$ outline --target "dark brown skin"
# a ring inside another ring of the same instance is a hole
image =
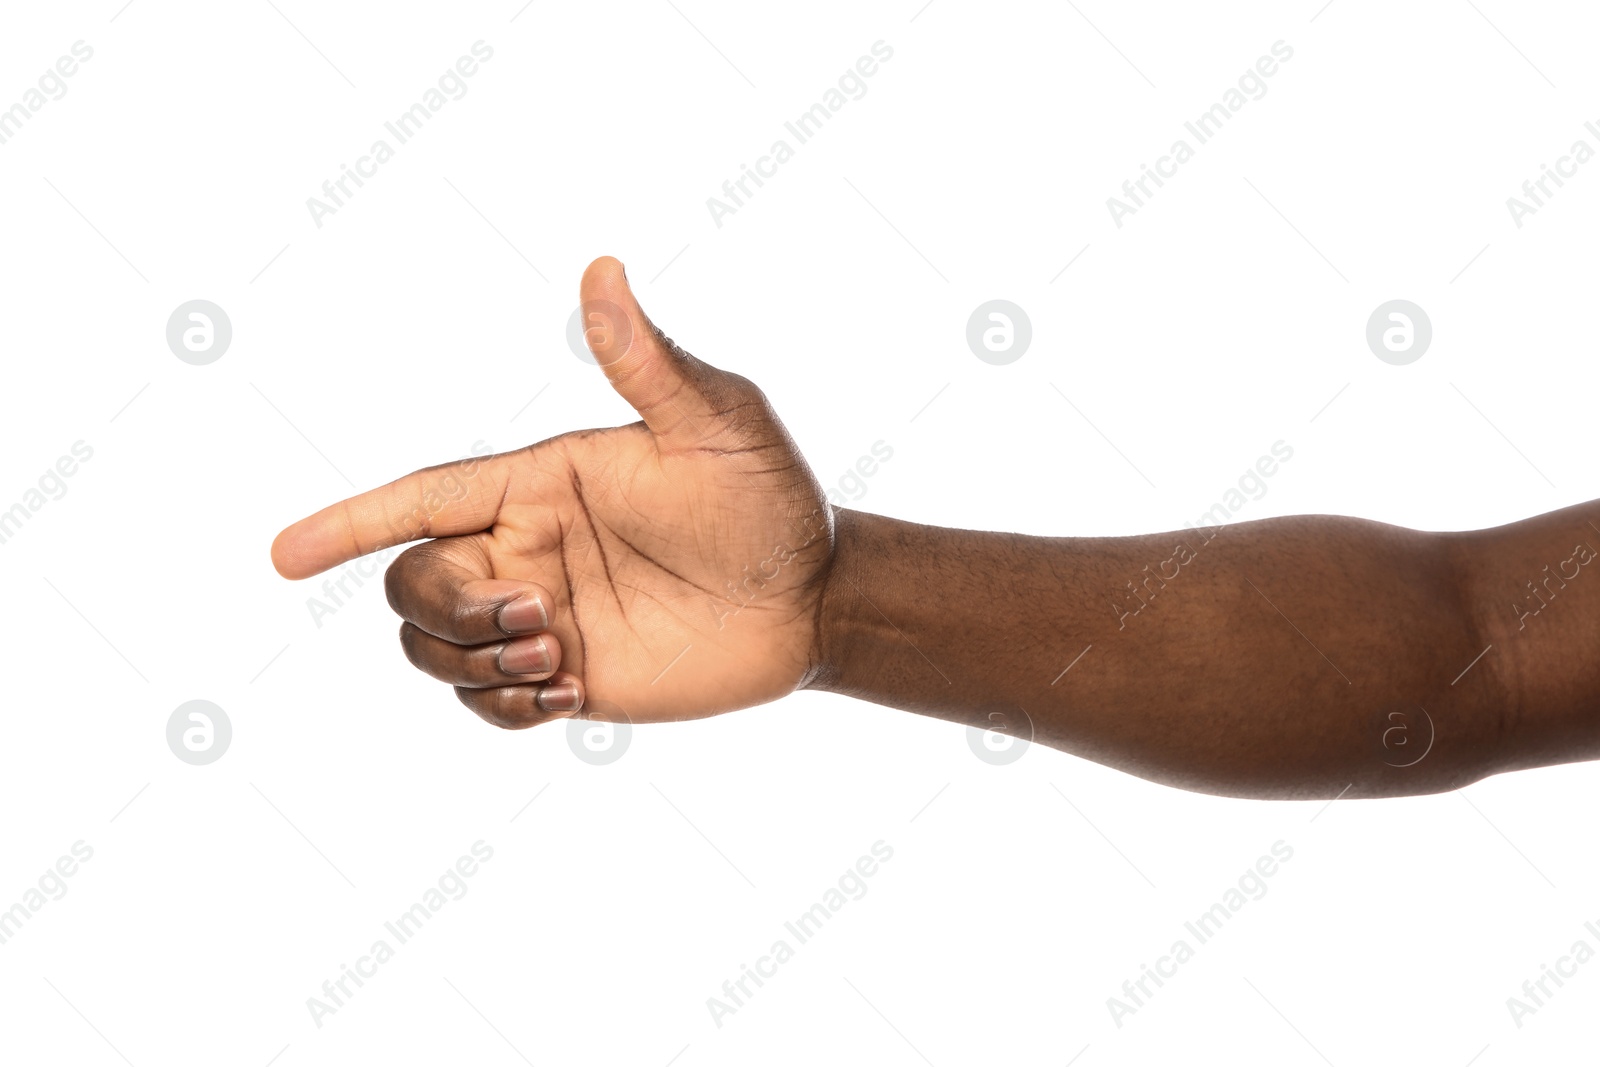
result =
[[[407,656],[489,722],[515,729],[573,716],[656,722],[702,717],[778,699],[799,688],[820,689],[1024,737],[1178,788],[1242,797],[1309,798],[1405,795],[1449,790],[1498,772],[1600,757],[1600,573],[1600,503],[1586,504],[1489,530],[1430,534],[1347,517],[1305,516],[1126,538],[1043,538],[928,527],[830,507],[809,467],[755,385],[685,354],[644,317],[616,260],[601,258],[585,272],[581,289],[591,348],[613,386],[643,418],[631,426],[566,435],[511,453],[428,469],[321,511],[280,533],[272,557],[285,577],[304,578],[376,549],[425,537],[392,564],[386,582]]]
[[[837,561],[825,597],[814,686],[980,726],[974,708],[1023,709],[1015,719],[1023,736],[1031,716],[1033,739],[1155,781],[1203,792],[1266,798],[1393,796],[1450,790],[1499,771],[1600,757],[1600,585],[1581,564],[1538,615],[1519,620],[1514,601],[1537,605],[1524,584],[1600,537],[1587,523],[1600,509],[1591,503],[1485,532],[1437,534],[1342,517],[1304,516],[1129,538],[1041,538],[945,530],[840,511]],[[1127,618],[1129,581],[1141,582],[1148,605]],[[1193,547],[1186,564],[1171,564],[1180,543]]]

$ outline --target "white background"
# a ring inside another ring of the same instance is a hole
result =
[[[1516,228],[1505,201],[1600,118],[1592,11],[1577,3],[1227,4],[722,3],[346,5],[112,1],[6,8],[0,39],[0,107],[11,106],[79,39],[94,56],[0,151],[5,377],[0,510],[15,504],[80,439],[94,455],[0,550],[9,687],[0,770],[0,909],[17,902],[80,839],[94,854],[0,951],[0,1059],[80,1064],[611,1063],[1135,1064],[1189,1059],[1284,1064],[1569,1062],[1594,1039],[1597,962],[1517,1028],[1505,1002],[1600,920],[1600,874],[1586,829],[1598,773],[1578,765],[1486,781],[1455,795],[1380,802],[1250,803],[1171,791],[1038,746],[1004,768],[973,758],[963,728],[821,694],[693,724],[637,728],[618,762],[591,767],[569,749],[565,723],[517,734],[490,729],[403,660],[376,580],[317,625],[306,607],[319,585],[278,579],[266,550],[288,521],[416,467],[632,416],[563,339],[582,267],[600,253],[623,258],[646,310],[690,351],[759,382],[830,487],[880,440],[894,450],[853,506],[925,522],[1053,534],[1144,533],[1195,521],[1278,439],[1295,453],[1240,517],[1337,512],[1436,530],[1494,525],[1594,497],[1594,243],[1600,162]],[[825,129],[719,229],[704,203],[881,39],[895,54]],[[1295,50],[1267,87],[1119,230],[1105,203],[1281,39]],[[1106,1005],[1280,839],[1295,854],[1214,941],[1119,1029]],[[494,58],[336,214],[315,226],[305,204],[480,39]],[[495,850],[467,887],[319,1028],[306,1003],[480,839]],[[738,1012],[715,1025],[706,1005],[880,839],[894,858]],[[1394,297],[1416,301],[1433,320],[1433,347],[1409,367],[1380,363],[1363,339],[1371,310]],[[1028,310],[1033,346],[1009,367],[980,363],[963,339],[968,314],[993,297]],[[167,350],[167,316],[196,297],[224,307],[235,338],[217,363],[190,367]],[[216,764],[187,766],[165,744],[168,715],[192,698],[225,708],[234,740]],[[1053,674],[1077,652],[1038,635],[1039,668]],[[981,626],[1002,604],[950,604]]]

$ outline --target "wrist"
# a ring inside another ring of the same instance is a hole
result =
[[[833,527],[833,550],[820,580],[820,588],[814,613],[808,671],[799,688],[835,692],[840,691],[855,625],[854,612],[860,600],[858,572],[861,564],[862,524],[872,517],[829,505],[832,511]]]

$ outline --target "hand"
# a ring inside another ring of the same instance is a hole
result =
[[[777,699],[799,687],[812,671],[816,615],[834,553],[834,523],[819,484],[759,390],[750,381],[696,360],[656,329],[636,304],[620,263],[606,256],[589,265],[580,284],[588,344],[612,385],[643,419],[625,427],[569,433],[513,452],[426,469],[320,511],[280,532],[271,550],[275,567],[286,578],[303,578],[400,541],[435,538],[401,553],[386,573],[389,602],[403,619],[401,642],[412,664],[454,687],[461,701],[494,725],[522,729],[554,718],[623,715],[633,723],[697,718]]]

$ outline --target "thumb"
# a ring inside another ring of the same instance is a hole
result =
[[[697,446],[721,428],[723,407],[712,396],[737,379],[687,354],[653,325],[640,307],[631,290],[622,263],[608,255],[594,260],[584,272],[580,288],[580,305],[586,343],[617,393],[631,405],[656,437],[671,446]]]

